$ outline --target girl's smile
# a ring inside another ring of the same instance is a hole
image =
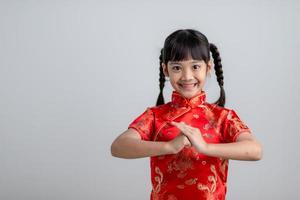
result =
[[[195,88],[197,85],[198,87],[198,83],[197,82],[195,83],[182,83],[184,84],[178,83],[178,84],[180,87],[186,90],[191,90]]]
[[[210,62],[206,63],[202,60],[195,60],[190,58],[189,60],[175,62],[173,61],[169,61],[167,66],[163,63],[162,65],[165,76],[167,76],[170,78],[170,82],[174,90],[175,90],[183,96],[187,98],[191,98],[201,92],[205,82],[206,78],[206,76],[211,67],[211,63]]]

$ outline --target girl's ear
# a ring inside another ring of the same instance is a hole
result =
[[[163,62],[161,65],[163,69],[163,72],[166,77],[169,77],[168,70],[167,71],[167,67]]]
[[[210,77],[211,74],[210,74],[212,67],[213,63],[211,58],[207,64],[207,73]]]

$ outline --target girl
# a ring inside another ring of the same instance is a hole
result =
[[[195,200],[224,200],[227,189],[227,175],[229,159],[240,160],[249,160],[256,161],[262,159],[262,147],[252,133],[249,127],[241,120],[233,109],[225,108],[225,93],[223,85],[223,73],[220,55],[216,46],[208,41],[205,35],[193,29],[176,30],[166,38],[160,57],[160,93],[155,107],[149,107],[139,116],[131,122],[127,130],[115,139],[111,146],[111,154],[116,157],[125,158],[135,158],[150,157],[152,190],[150,200]],[[209,74],[213,64],[210,58],[210,51],[212,55],[215,72],[220,89],[220,98],[214,103],[206,102],[206,93],[203,89],[207,75]],[[173,88],[171,101],[165,104],[163,96],[163,89],[167,76]]]

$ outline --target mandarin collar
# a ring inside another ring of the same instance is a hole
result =
[[[172,93],[172,104],[176,107],[189,107],[193,108],[198,107],[206,102],[206,95],[205,91],[202,90],[200,93],[191,98],[187,98],[182,96],[181,94],[174,90]]]

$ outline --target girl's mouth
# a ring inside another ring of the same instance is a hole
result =
[[[183,84],[180,83],[178,84],[181,88],[186,89],[192,89],[198,85],[198,83]]]

